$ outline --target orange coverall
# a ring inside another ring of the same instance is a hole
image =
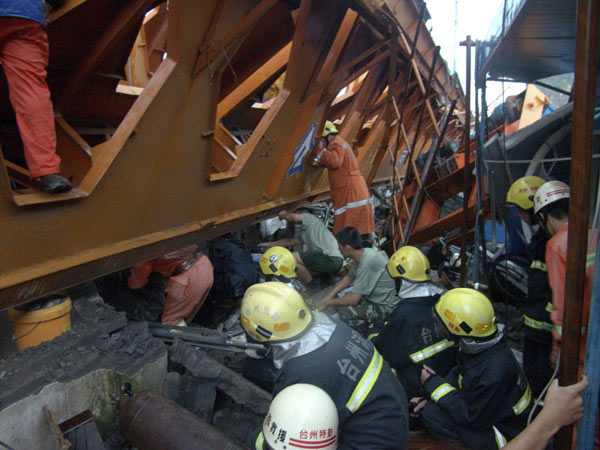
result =
[[[553,332],[553,346],[556,352],[561,342],[562,334],[562,326],[564,307],[564,300],[566,273],[567,245],[568,231],[568,223],[563,225],[559,231],[548,241],[546,248],[546,261],[549,283],[552,290],[552,300],[553,306],[551,314],[551,319],[555,326]],[[591,298],[593,285],[594,266],[597,235],[592,240],[591,249],[587,256],[587,260],[584,285],[584,299],[582,325],[586,331],[581,334],[580,359],[580,370],[582,371],[583,364],[585,356],[585,350]]]
[[[354,226],[362,235],[375,231],[375,227],[372,202],[366,182],[358,168],[358,164],[354,153],[350,145],[339,136],[335,136],[326,149],[322,149],[315,159],[328,169],[328,174],[334,213],[334,224],[333,233],[335,234],[346,226]]]
[[[23,144],[25,157],[31,178],[35,178],[45,175],[60,173],[60,158],[56,153],[56,139],[53,109],[48,86],[46,82],[46,68],[49,56],[49,49],[46,31],[41,24],[33,20],[17,17],[0,17],[0,58],[9,89],[9,98],[14,110]]]
[[[161,323],[169,325],[175,325],[182,319],[190,323],[206,299],[214,281],[213,274],[213,267],[207,256],[203,255],[194,262],[188,270],[175,276],[171,276],[176,268],[194,256],[198,250],[196,244],[164,255],[158,258],[138,264],[132,267],[128,280],[128,286],[132,289],[139,289],[147,283],[149,275],[155,271],[170,279],[165,289],[166,301],[162,314]]]

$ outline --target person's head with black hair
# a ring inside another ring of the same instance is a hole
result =
[[[354,227],[348,226],[341,229],[336,235],[336,237],[340,251],[345,258],[349,257],[353,259],[358,256],[360,260],[360,254],[362,254],[363,248],[362,238],[359,231]]]

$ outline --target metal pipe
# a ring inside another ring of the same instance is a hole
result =
[[[242,450],[241,446],[232,441],[217,429],[203,421],[197,416],[170,400],[158,394],[148,391],[144,391],[132,396],[125,396],[118,401],[119,431],[126,440],[140,450],[185,450],[197,448],[208,450]]]
[[[570,174],[569,226],[567,260],[566,267],[570,268],[566,271],[563,325],[559,375],[559,379],[562,385],[572,384],[576,382],[578,373],[583,309],[584,284],[582,280],[586,271],[587,241],[589,222],[590,194],[589,181],[592,177],[591,172],[592,164],[594,101],[596,86],[598,39],[598,23],[599,3],[595,0],[578,0],[577,7],[573,123],[573,130],[578,131],[572,133],[571,152],[572,156]],[[573,426],[568,426],[560,430],[556,438],[556,448],[571,448]]]
[[[470,105],[471,83],[471,47],[474,43],[469,34],[465,40],[459,44],[466,47],[466,76],[465,99],[465,124],[463,141],[465,158],[463,172],[463,219],[462,234],[461,257],[461,265],[460,286],[464,288],[466,277],[466,251],[468,228],[468,210],[470,171]]]

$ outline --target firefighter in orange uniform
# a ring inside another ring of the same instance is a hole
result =
[[[375,227],[372,202],[369,191],[364,178],[358,168],[357,160],[352,148],[345,140],[338,136],[338,130],[332,122],[326,121],[322,135],[327,147],[320,150],[314,162],[327,168],[334,212],[334,226],[333,231],[334,235],[344,227],[351,226],[357,228],[362,235],[374,232]]]

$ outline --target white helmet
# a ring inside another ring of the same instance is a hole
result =
[[[536,215],[541,209],[550,204],[559,200],[570,197],[570,193],[569,186],[565,183],[558,181],[548,181],[539,187],[534,197],[534,211]]]
[[[275,450],[288,450],[292,448],[306,448],[328,450],[335,450],[338,446],[338,416],[337,409],[332,399],[325,391],[318,387],[310,384],[294,384],[283,389],[272,401],[268,413],[263,422],[263,435],[269,447]]]

